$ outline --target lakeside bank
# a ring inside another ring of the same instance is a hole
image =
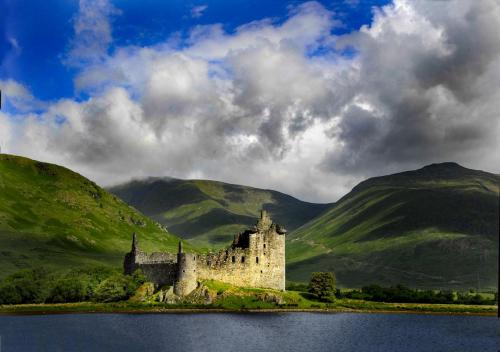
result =
[[[106,303],[81,302],[77,303],[41,304],[7,305],[0,305],[0,315],[31,315],[91,313],[147,314],[218,313],[291,313],[300,312],[323,313],[397,313],[420,314],[463,315],[496,316],[499,307],[490,305],[471,305],[435,304],[390,303],[348,300],[340,300],[332,304],[320,304],[307,307],[291,307],[259,308],[211,306],[187,305],[147,304],[128,302]]]

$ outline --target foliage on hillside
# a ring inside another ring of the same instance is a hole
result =
[[[361,183],[326,212],[296,230],[288,237],[287,246],[288,279],[306,281],[312,271],[336,271],[339,286],[347,287],[360,287],[369,282],[384,284],[403,283],[414,287],[447,288],[496,288],[498,249],[498,192],[499,176],[480,171],[467,169],[453,163],[433,164],[418,170],[370,179]]]
[[[234,235],[255,223],[261,209],[267,210],[275,222],[284,225],[289,231],[293,230],[318,215],[327,208],[330,204],[317,204],[304,202],[279,192],[206,180],[183,180],[168,178],[151,178],[146,180],[136,181],[110,188],[111,192],[149,216],[168,227],[171,232],[188,239],[194,244],[207,247],[220,247],[230,243]]]
[[[382,302],[413,303],[451,304],[478,305],[493,305],[497,304],[497,294],[481,294],[473,292],[454,292],[447,290],[421,290],[411,289],[403,285],[399,285],[388,287],[384,287],[377,285],[368,285],[359,290],[350,290],[346,292],[338,291],[337,298],[346,298]]]
[[[497,309],[492,298],[476,299],[463,304],[456,300],[452,300],[447,304],[413,303],[391,303],[367,301],[366,298],[381,301],[375,296],[368,296],[369,293],[390,292],[397,298],[394,294],[405,294],[402,299],[406,299],[409,291],[414,298],[427,293],[418,291],[398,288],[381,288],[375,291],[372,285],[363,293],[359,291],[337,292],[337,300],[320,300],[313,294],[297,291],[280,291],[268,289],[235,287],[218,281],[203,281],[196,290],[186,297],[180,297],[174,302],[158,301],[158,294],[153,291],[151,283],[144,282],[144,278],[139,272],[132,276],[123,275],[108,268],[91,268],[65,273],[49,273],[44,270],[25,270],[12,275],[0,282],[0,313],[8,313],[89,312],[140,312],[144,311],[163,312],[173,309],[201,309],[206,310],[217,309],[233,311],[262,310],[293,310],[297,309],[314,310],[325,309],[336,311],[366,310],[435,312],[489,314],[494,315]],[[457,297],[478,297],[465,293]],[[434,297],[442,297],[439,291]],[[353,297],[362,293],[363,297]],[[55,302],[72,302],[62,304]]]
[[[130,248],[132,232],[138,232],[142,248],[148,250],[160,250],[175,251],[178,239],[160,226],[91,181],[72,171],[56,165],[44,163],[16,156],[0,154],[0,263],[2,267],[0,277],[22,268],[36,267],[42,265],[60,269],[74,268],[82,264],[106,264],[121,265],[124,255]]]
[[[132,276],[122,274],[118,271],[107,267],[89,267],[72,270],[66,273],[54,272],[49,272],[45,268],[25,269],[10,275],[0,281],[0,304],[64,303],[89,301],[104,302],[113,302],[126,300],[130,298],[145,280],[144,276],[138,271]]]

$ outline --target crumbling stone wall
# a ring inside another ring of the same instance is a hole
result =
[[[173,253],[156,252],[149,254],[142,252],[139,248],[136,234],[134,234],[131,252],[126,254],[124,262],[124,270],[125,274],[132,274],[136,269],[141,269],[150,282],[154,282],[156,286],[173,285],[177,277],[178,267],[176,257]]]
[[[157,253],[147,254],[139,250],[136,236],[134,235],[132,251],[125,256],[124,268],[126,273],[131,273],[138,268],[142,269],[147,278],[158,285],[173,284],[175,293],[179,295],[186,295],[196,288],[198,280],[211,279],[229,283],[236,286],[270,288],[281,290],[285,290],[285,237],[286,231],[278,225],[274,224],[266,212],[262,211],[260,219],[254,227],[236,236],[231,247],[216,253],[210,253],[203,255],[183,252],[181,242],[177,256],[167,253]]]
[[[213,279],[229,283],[236,286],[269,288],[285,290],[285,238],[284,231],[265,217],[252,230],[248,230],[236,237],[231,247],[225,250],[200,256],[198,262],[198,279]]]

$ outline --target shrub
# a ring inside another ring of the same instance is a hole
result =
[[[113,302],[125,300],[132,296],[140,285],[145,282],[144,276],[140,272],[136,272],[133,276],[117,274],[110,277],[101,282],[97,287],[94,294],[94,299],[100,302]]]
[[[78,302],[93,299],[109,302],[128,298],[146,280],[141,271],[137,271],[131,276],[125,276],[117,273],[117,271],[108,267],[88,267],[72,270],[63,275],[48,274],[44,269],[22,270],[7,277],[0,283],[0,304],[52,303]]]
[[[0,287],[0,302],[3,304],[15,304],[38,303],[43,303],[48,294],[50,287],[50,283],[49,276],[46,270],[42,268],[37,268],[35,269],[19,271],[5,278]]]
[[[58,280],[55,284],[50,292],[46,302],[56,303],[75,302],[79,302],[89,300],[91,288],[88,282],[79,278],[64,278]]]
[[[21,304],[22,302],[22,298],[20,294],[15,286],[11,284],[6,284],[0,287],[0,304]]]
[[[383,287],[376,285],[371,285],[363,287],[360,292],[355,290],[344,294],[345,298],[361,299],[373,301],[408,303],[430,303],[453,304],[495,304],[493,299],[484,298],[479,294],[474,294],[470,292],[462,293],[457,293],[457,299],[451,291],[419,290],[413,289],[400,285],[389,287]]]

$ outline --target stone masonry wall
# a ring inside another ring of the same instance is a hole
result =
[[[137,247],[133,247],[132,251],[126,255],[124,264],[125,274],[132,274],[136,269],[141,269],[148,280],[149,280],[159,286],[168,285],[173,285],[177,277],[178,268],[175,254],[159,252],[148,254],[139,250]]]
[[[236,286],[258,287],[285,290],[285,233],[279,233],[279,227],[273,223],[264,211],[261,218],[254,229],[245,232],[236,237],[231,247],[221,251],[198,256],[197,267],[199,279],[212,279],[229,283]]]
[[[198,280],[216,280],[228,283],[236,286],[270,288],[281,290],[285,290],[285,231],[278,225],[274,224],[263,210],[261,217],[254,227],[236,236],[231,247],[216,253],[211,253],[204,255],[183,252],[180,243],[178,256],[168,253],[153,253],[148,255],[138,249],[136,235],[133,240],[132,251],[125,256],[124,268],[126,273],[130,274],[138,268],[142,269],[147,278],[158,285],[174,285],[174,289],[178,295],[186,295],[196,287]]]
[[[215,253],[198,256],[197,266],[199,279],[211,279],[226,282],[236,286],[272,288],[281,290],[285,290],[285,284],[284,235],[275,234],[268,232],[263,234],[257,233],[249,234],[249,248],[231,248]]]

